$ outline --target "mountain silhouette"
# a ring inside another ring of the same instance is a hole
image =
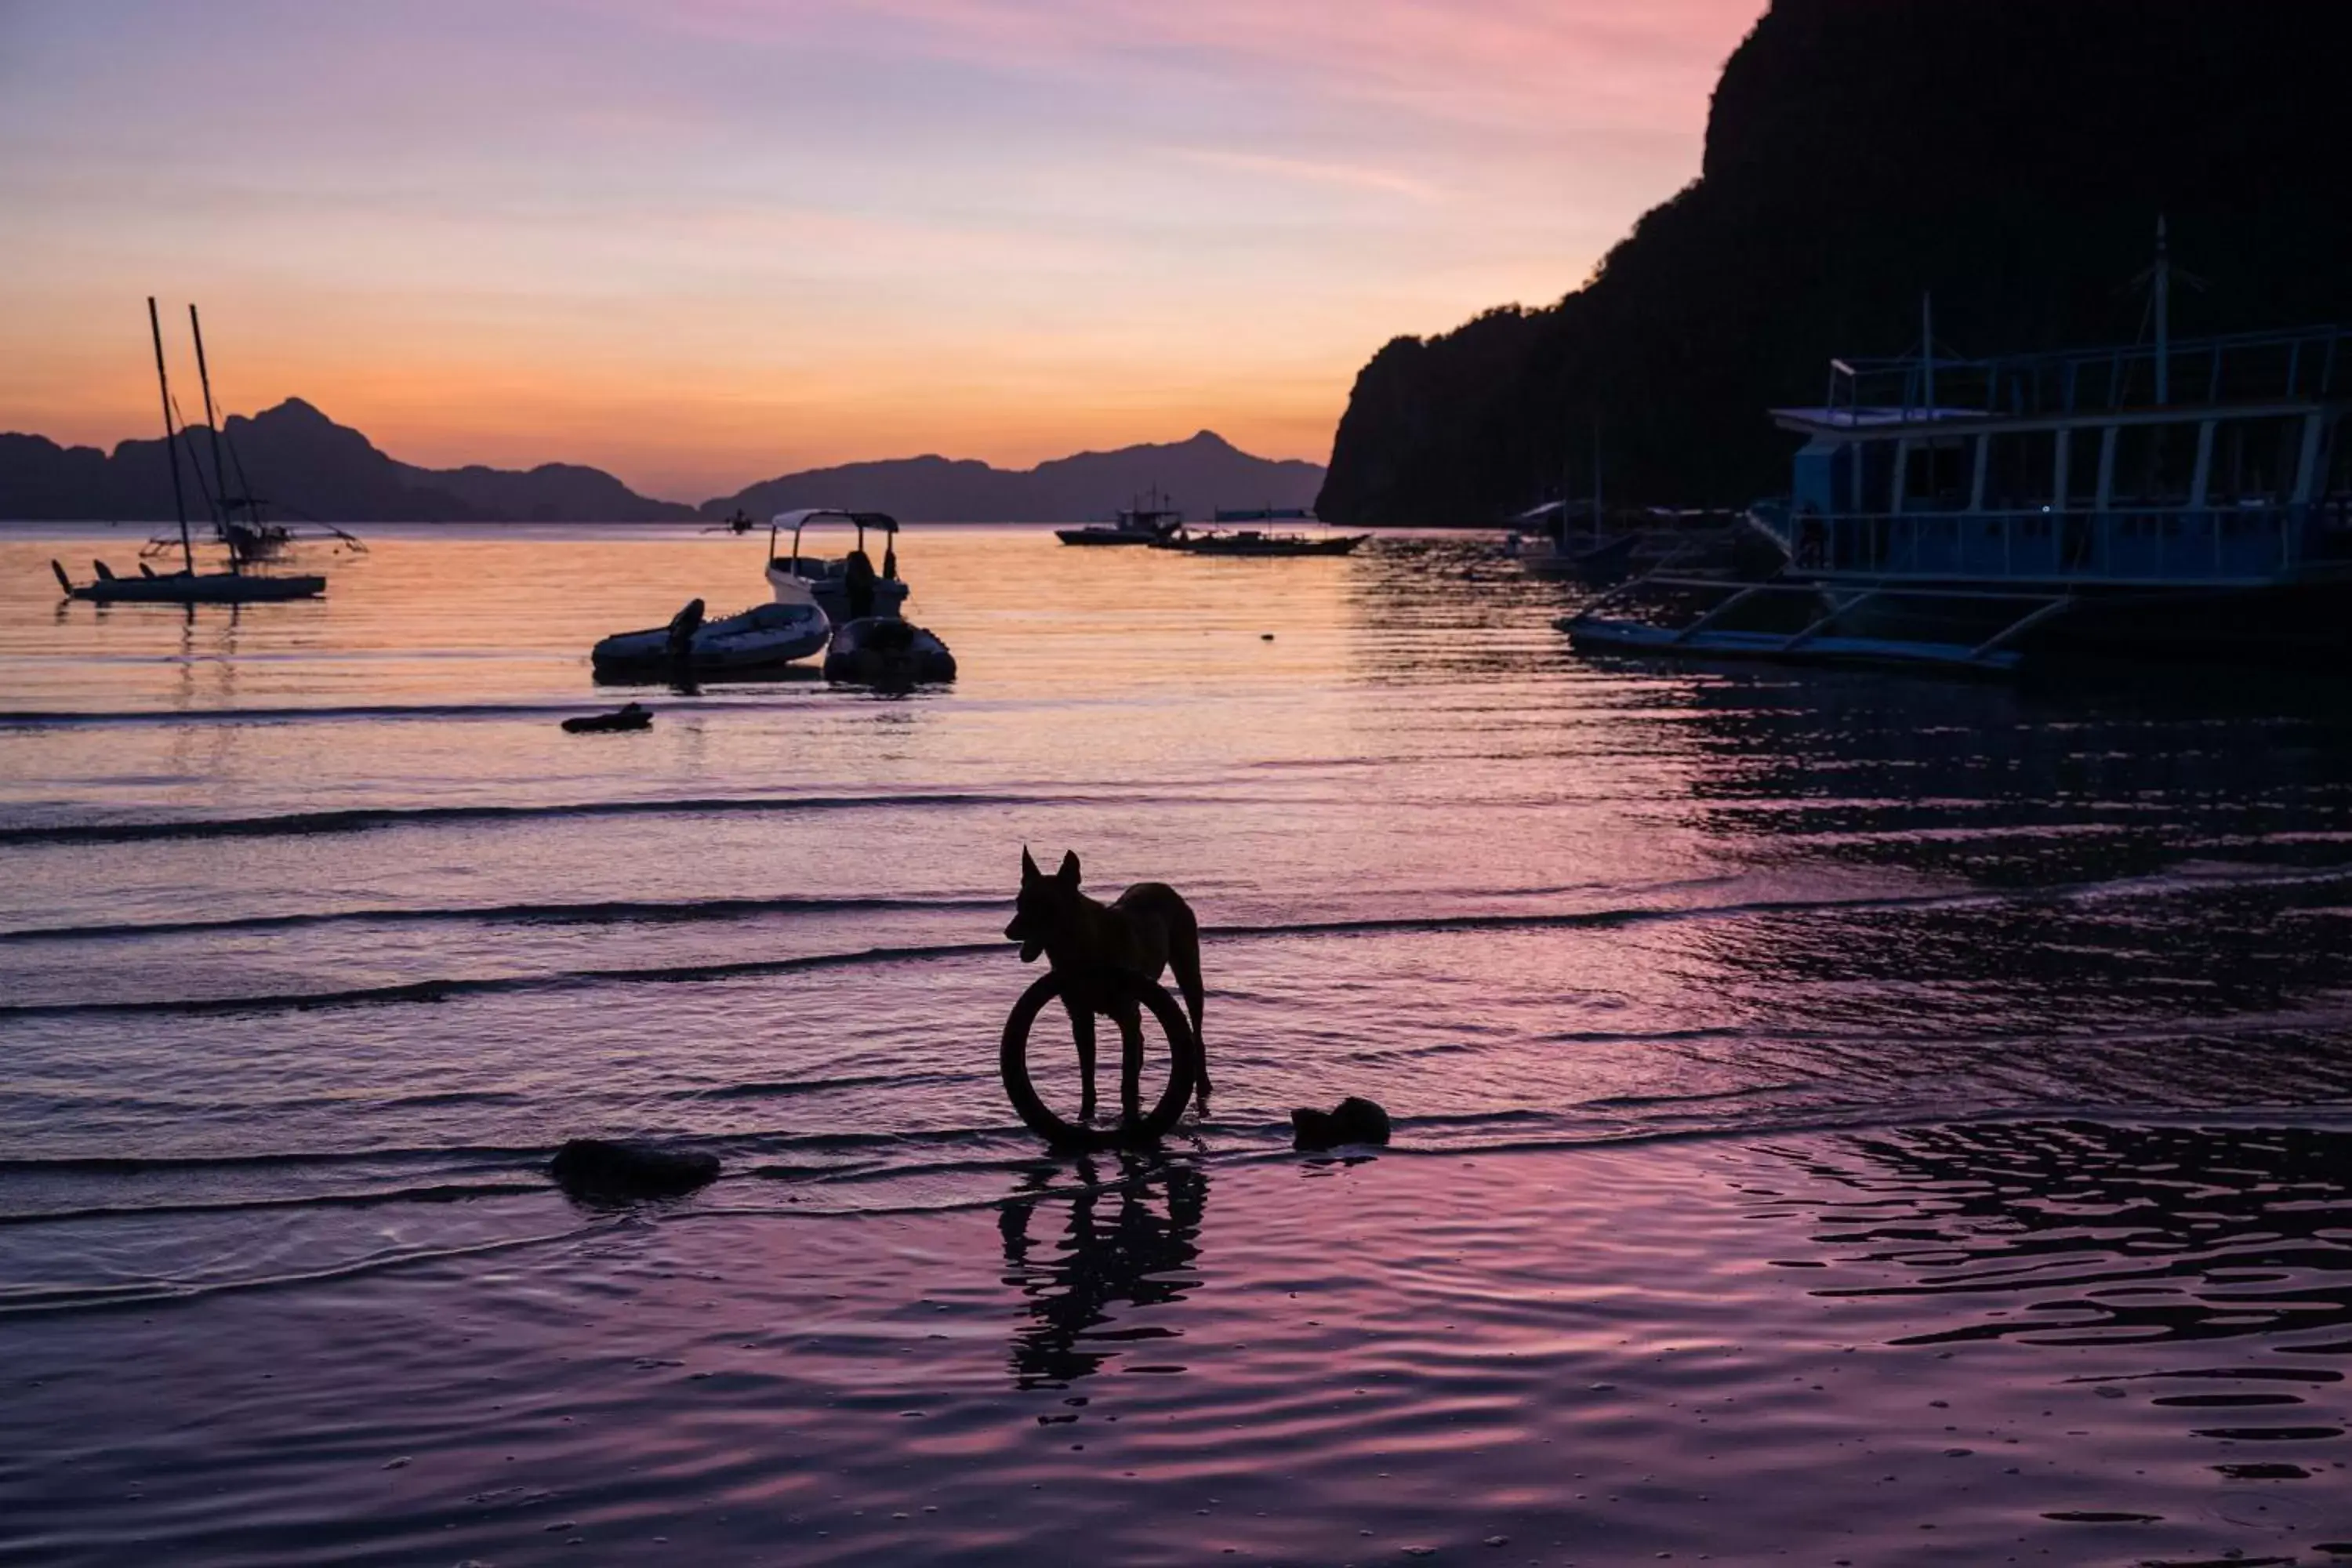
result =
[[[1183,442],[1082,453],[1017,471],[935,456],[846,465],[785,475],[704,504],[703,514],[719,518],[739,509],[759,519],[801,506],[868,507],[910,521],[1066,522],[1106,518],[1155,489],[1198,519],[1219,508],[1309,506],[1324,477],[1319,466],[1304,461],[1265,459],[1243,452],[1205,429]]]
[[[664,521],[724,517],[740,508],[761,519],[795,506],[826,505],[889,511],[909,521],[1052,522],[1105,517],[1152,487],[1192,503],[1196,517],[1217,506],[1304,507],[1322,482],[1322,469],[1311,463],[1255,458],[1206,430],[1181,443],[1085,453],[1019,471],[936,457],[861,463],[783,476],[697,508],[639,495],[606,472],[582,465],[547,464],[523,472],[479,466],[437,470],[402,463],[298,397],[255,415],[229,416],[222,431],[269,515],[336,522]],[[173,516],[171,477],[162,439],[126,439],[110,454],[87,447],[66,447],[39,436],[0,433],[0,518],[45,521],[108,520],[162,521]],[[207,435],[198,429],[180,436],[182,473],[192,521],[209,516],[205,490],[216,488]],[[233,466],[228,489],[243,493]]]
[[[291,398],[254,416],[229,416],[222,431],[235,457],[228,488],[239,494],[238,467],[265,502],[265,515],[341,522],[551,521],[597,522],[692,519],[693,508],[639,496],[601,470],[552,464],[523,473],[477,467],[441,471],[403,464],[382,452],[360,431],[340,425],[300,398]],[[51,521],[105,519],[158,521],[173,515],[171,476],[162,439],[125,440],[110,455],[90,447],[66,447],[35,436],[0,435],[0,517]],[[197,430],[182,432],[180,460],[192,520],[209,516],[204,491],[215,487],[209,437]]]
[[[1832,355],[1891,356],[1916,351],[1922,291],[1931,291],[1939,346],[1973,356],[2131,342],[2142,329],[2146,300],[2127,281],[2150,262],[2158,215],[2168,216],[2175,258],[2205,284],[2174,292],[2178,336],[2318,323],[2352,317],[2352,182],[2343,174],[2343,47],[2352,32],[2337,0],[1777,0],[1727,64],[1713,99],[1700,179],[1640,220],[1585,286],[1548,309],[1501,308],[1441,337],[1394,339],[1361,370],[1338,432],[1319,510],[1342,524],[1489,522],[1570,487],[1589,490],[1597,428],[1608,496],[1630,501],[1738,503],[1786,489],[1792,440],[1772,428],[1766,408],[1820,401]]]

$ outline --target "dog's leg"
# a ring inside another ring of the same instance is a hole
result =
[[[1097,1047],[1096,1017],[1091,1010],[1071,1001],[1066,995],[1065,1005],[1070,1021],[1083,1082],[1080,1121],[1091,1119],[1096,1114],[1097,1103],[1096,1079]]]
[[[1123,1115],[1129,1126],[1139,1125],[1143,1119],[1139,1100],[1144,1046],[1139,1009],[1133,1002],[1119,1004],[1113,1015],[1121,1034],[1122,1053],[1120,1090]]]

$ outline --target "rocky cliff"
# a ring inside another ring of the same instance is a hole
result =
[[[1701,177],[1638,222],[1585,286],[1547,309],[1504,308],[1439,338],[1393,340],[1362,369],[1338,433],[1319,510],[1340,523],[1441,524],[1490,521],[1572,486],[1589,489],[1596,427],[1612,498],[1664,502],[1737,502],[1785,489],[1788,445],[1763,416],[1768,405],[1820,400],[1831,355],[1898,355],[1917,342],[1920,294],[1933,292],[1939,344],[1969,355],[2132,340],[2145,310],[2129,280],[2149,263],[2158,216],[2169,216],[2176,260],[2203,281],[2176,294],[2177,332],[2219,331],[2352,318],[2352,179],[2346,171],[2345,68],[2352,8],[2326,0],[1778,0],[1728,61],[1713,99]]]

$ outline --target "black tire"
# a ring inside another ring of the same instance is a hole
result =
[[[1158,1021],[1169,1045],[1172,1068],[1167,1087],[1140,1123],[1098,1128],[1069,1122],[1055,1112],[1037,1093],[1026,1068],[1029,1035],[1041,1011],[1062,994],[1061,977],[1049,971],[1025,990],[1007,1018],[1002,1040],[1001,1070],[1007,1095],[1022,1121],[1056,1149],[1097,1150],[1155,1142],[1175,1126],[1192,1096],[1201,1070],[1201,1048],[1186,1017],[1165,988],[1155,983],[1122,978],[1133,995]]]

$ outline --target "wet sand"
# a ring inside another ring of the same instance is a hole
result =
[[[1326,1159],[1214,1155],[1035,1165],[999,1200],[940,1213],[799,1215],[789,1182],[735,1176],[679,1205],[600,1215],[547,1200],[553,1239],[157,1305],[14,1317],[0,1429],[0,1557],[21,1563],[1123,1562],[1610,1563],[1663,1559],[1832,1563],[2319,1563],[2352,1556],[2345,1373],[2352,1357],[2352,1133],[2042,1121],[1587,1148]]]

